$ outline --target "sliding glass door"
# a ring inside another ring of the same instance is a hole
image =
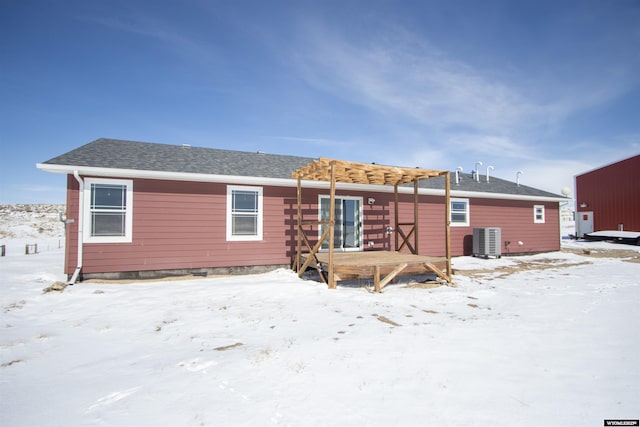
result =
[[[357,251],[362,250],[362,198],[354,197],[336,196],[334,207],[335,216],[334,239],[334,249],[345,251]],[[320,195],[319,200],[320,209],[319,211],[320,221],[328,221],[330,216],[330,197]],[[325,232],[327,225],[322,225],[319,232],[319,238]],[[329,244],[328,239],[322,244],[322,250],[328,250]]]

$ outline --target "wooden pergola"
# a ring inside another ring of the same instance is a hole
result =
[[[316,268],[330,289],[336,288],[336,281],[348,276],[365,277],[373,277],[375,290],[379,292],[382,288],[402,272],[415,272],[417,268],[433,272],[451,284],[450,221],[450,172],[446,171],[414,168],[404,168],[320,158],[293,172],[292,177],[297,179],[297,245],[294,266],[300,277],[309,266]],[[384,185],[394,185],[395,241],[395,252],[385,251],[370,251],[342,253],[334,251],[335,205],[337,183]],[[445,176],[445,246],[446,258],[444,262],[446,273],[436,266],[435,259],[418,255],[419,242],[418,223],[419,199],[419,180]],[[330,182],[329,219],[324,221],[317,220],[305,221],[302,217],[302,180]],[[399,223],[399,186],[413,183],[413,222]],[[318,240],[313,246],[305,232],[305,226],[327,226]],[[328,238],[328,253],[320,253],[321,246]],[[406,246],[412,254],[400,253]],[[303,254],[303,242],[306,248]]]

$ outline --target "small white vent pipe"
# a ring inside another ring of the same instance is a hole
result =
[[[493,170],[495,168],[492,166],[487,166],[486,171],[486,182],[488,183],[490,182],[489,171],[489,170]]]
[[[520,175],[522,175],[525,173],[522,171],[517,171],[516,178],[516,182],[517,186],[520,186]]]
[[[478,183],[480,180],[478,166],[482,166],[483,165],[482,161],[477,161],[475,165],[475,179]]]
[[[458,166],[455,172],[455,177],[456,185],[459,185],[460,180],[459,173],[464,171],[462,166]]]

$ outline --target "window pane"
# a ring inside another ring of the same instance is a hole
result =
[[[453,213],[452,211],[451,216],[451,220],[452,222],[456,222],[465,223],[466,221],[466,214],[464,213]]]
[[[125,236],[125,213],[94,212],[92,215],[92,225],[91,236]]]
[[[126,187],[118,185],[96,184],[92,184],[92,198],[91,209],[116,209],[120,210],[126,207]]]
[[[450,214],[450,220],[451,224],[460,225],[469,225],[469,204],[468,200],[451,200],[450,207],[451,207]]]
[[[232,235],[257,235],[257,216],[251,215],[234,215],[232,221]]]
[[[233,212],[258,212],[258,193],[253,191],[244,191],[234,190],[233,195],[232,208]]]
[[[451,202],[451,209],[454,211],[466,211],[466,202],[457,202],[453,201],[455,202]]]
[[[355,205],[359,206],[359,204],[351,200],[344,200],[337,196],[334,201],[334,248],[339,249],[343,247],[343,240],[350,238],[345,233],[354,232],[354,227],[348,227],[347,221],[351,221],[351,225],[355,220],[356,213],[349,213],[348,209],[355,209]],[[320,200],[320,221],[328,221],[330,218],[330,211],[329,209],[330,197],[322,197]],[[322,243],[321,249],[325,250],[329,248],[329,237]],[[328,225],[324,224],[320,226],[320,236],[324,233]],[[358,247],[351,242],[349,247]],[[353,220],[348,219],[353,217]]]

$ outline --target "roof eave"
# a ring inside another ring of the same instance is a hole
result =
[[[484,198],[508,200],[538,201],[541,202],[566,202],[571,199],[560,196],[555,197],[551,196],[540,196],[516,194],[500,193],[482,192],[451,190],[451,197],[478,198]],[[444,190],[435,190],[440,191],[444,196]]]
[[[197,182],[203,182],[252,185],[260,185],[284,187],[297,187],[297,179],[289,178],[276,178],[249,176],[223,175],[179,172],[170,172],[147,170],[109,168],[38,163],[35,167],[46,172],[62,174],[72,174],[76,172],[81,175],[88,176],[119,178],[132,178]],[[511,200],[523,200],[545,202],[565,202],[569,200],[561,197],[532,196],[501,193],[479,192],[455,190],[451,189],[451,197],[480,198]],[[337,188],[344,190],[392,193],[394,188],[388,185],[337,183]],[[325,181],[316,181],[302,180],[303,188],[329,188],[330,183]],[[445,189],[439,189],[419,188],[419,195],[445,196]],[[399,186],[397,190],[401,193],[412,194],[414,188]]]
[[[235,184],[249,184],[253,185],[258,184],[278,186],[291,186],[295,181],[291,179],[248,176],[240,176],[212,174],[177,172],[129,169],[107,168],[82,166],[41,164],[36,165],[37,168],[50,173],[72,174],[76,171],[79,175],[118,178],[133,178],[198,182],[228,183]]]

